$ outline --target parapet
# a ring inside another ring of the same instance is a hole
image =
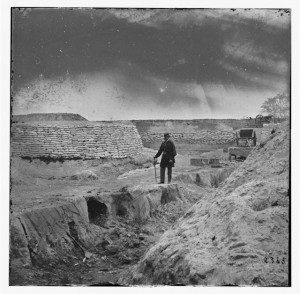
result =
[[[73,121],[47,122],[36,122],[16,123],[12,124],[11,131],[11,156],[30,158],[76,159],[116,158],[124,158],[133,156],[141,152],[143,146],[141,138],[136,128],[132,123],[124,124],[120,122],[103,122]]]

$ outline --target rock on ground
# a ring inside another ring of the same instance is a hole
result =
[[[94,172],[89,170],[84,170],[86,171],[82,171],[76,174],[71,176],[71,180],[94,180],[98,179],[98,177]]]
[[[289,266],[289,145],[290,125],[284,124],[263,147],[259,146],[249,156],[245,162],[226,179],[221,187],[211,194],[207,194],[190,209],[186,213],[171,229],[164,233],[157,244],[149,250],[142,260],[138,263],[128,275],[119,281],[123,284],[140,284],[144,285],[171,284],[200,285],[248,285],[271,286],[287,286],[289,282],[288,270]]]

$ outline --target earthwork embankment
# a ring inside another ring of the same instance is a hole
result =
[[[192,153],[197,153],[231,146],[235,144],[235,130],[242,128],[255,128],[255,119],[243,119],[239,120],[235,119],[196,119],[194,120],[138,120],[132,121],[136,126],[138,131],[141,136],[143,144],[146,147],[156,149],[158,148],[163,139],[163,134],[167,132],[171,133],[173,139],[176,143],[176,147],[181,154]]]
[[[65,159],[82,159],[105,158],[126,158],[140,153],[143,146],[140,136],[135,126],[129,122],[125,123],[111,122],[63,121],[57,122],[53,121],[49,122],[39,122],[18,123],[12,124],[11,131],[11,155],[15,157]]]

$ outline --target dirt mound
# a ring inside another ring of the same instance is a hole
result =
[[[15,157],[11,158],[10,166],[12,210],[15,212],[40,207],[64,203],[67,199],[82,195],[100,187],[106,191],[116,191],[127,184],[127,178],[118,180],[118,176],[122,174],[128,174],[131,170],[136,170],[133,186],[139,183],[139,177],[142,176],[140,170],[145,173],[150,170],[152,180],[152,175],[151,171],[148,167],[152,165],[153,156],[151,156],[147,150],[146,153],[139,154],[135,156],[122,159],[100,159],[80,160],[40,159],[24,159]],[[150,174],[144,177],[149,180],[150,176]]]
[[[205,152],[201,154],[201,158],[206,158],[208,159],[213,158],[217,158],[224,161],[225,159],[226,161],[228,157],[228,153],[223,151],[223,149],[216,149],[218,150],[214,150],[209,152]]]
[[[250,285],[273,286],[289,286],[288,264],[289,230],[289,141],[290,129],[286,122],[270,139],[263,147],[259,146],[238,169],[233,172],[215,192],[207,194],[199,201],[162,236],[157,244],[151,248],[130,275],[121,279],[122,284],[170,284],[221,285]]]
[[[146,168],[152,165],[154,151],[148,151],[146,148],[145,151],[132,157],[121,159],[101,159],[79,160],[68,160],[28,159],[24,159],[16,157],[11,158],[11,178],[12,182],[18,184],[23,183],[26,185],[36,184],[37,178],[42,185],[42,180],[66,179],[77,180],[85,180],[83,179],[95,180],[101,177],[108,177],[117,176],[125,172],[127,172],[133,169],[142,168]]]
[[[191,183],[199,185],[197,186],[208,187],[213,187],[218,188],[221,183],[229,176],[233,169],[234,168],[222,168],[218,169],[213,169],[199,170],[194,172],[190,172],[182,173],[174,177],[174,181],[178,182],[187,183]]]
[[[12,121],[15,122],[19,122],[38,121],[86,121],[88,120],[78,114],[68,113],[31,113],[33,114],[19,115],[14,115]]]
[[[89,170],[85,170],[83,171],[78,173],[74,175],[72,175],[70,179],[73,180],[94,180],[98,179],[98,176],[93,172]]]

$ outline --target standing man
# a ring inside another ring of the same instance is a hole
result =
[[[164,142],[162,143],[158,152],[154,157],[154,160],[162,154],[162,156],[160,164],[160,183],[158,184],[164,184],[165,178],[165,172],[166,166],[168,169],[168,183],[171,183],[172,177],[172,167],[174,167],[175,160],[175,156],[177,155],[175,146],[172,140],[170,140],[170,134],[165,132],[164,137]]]

